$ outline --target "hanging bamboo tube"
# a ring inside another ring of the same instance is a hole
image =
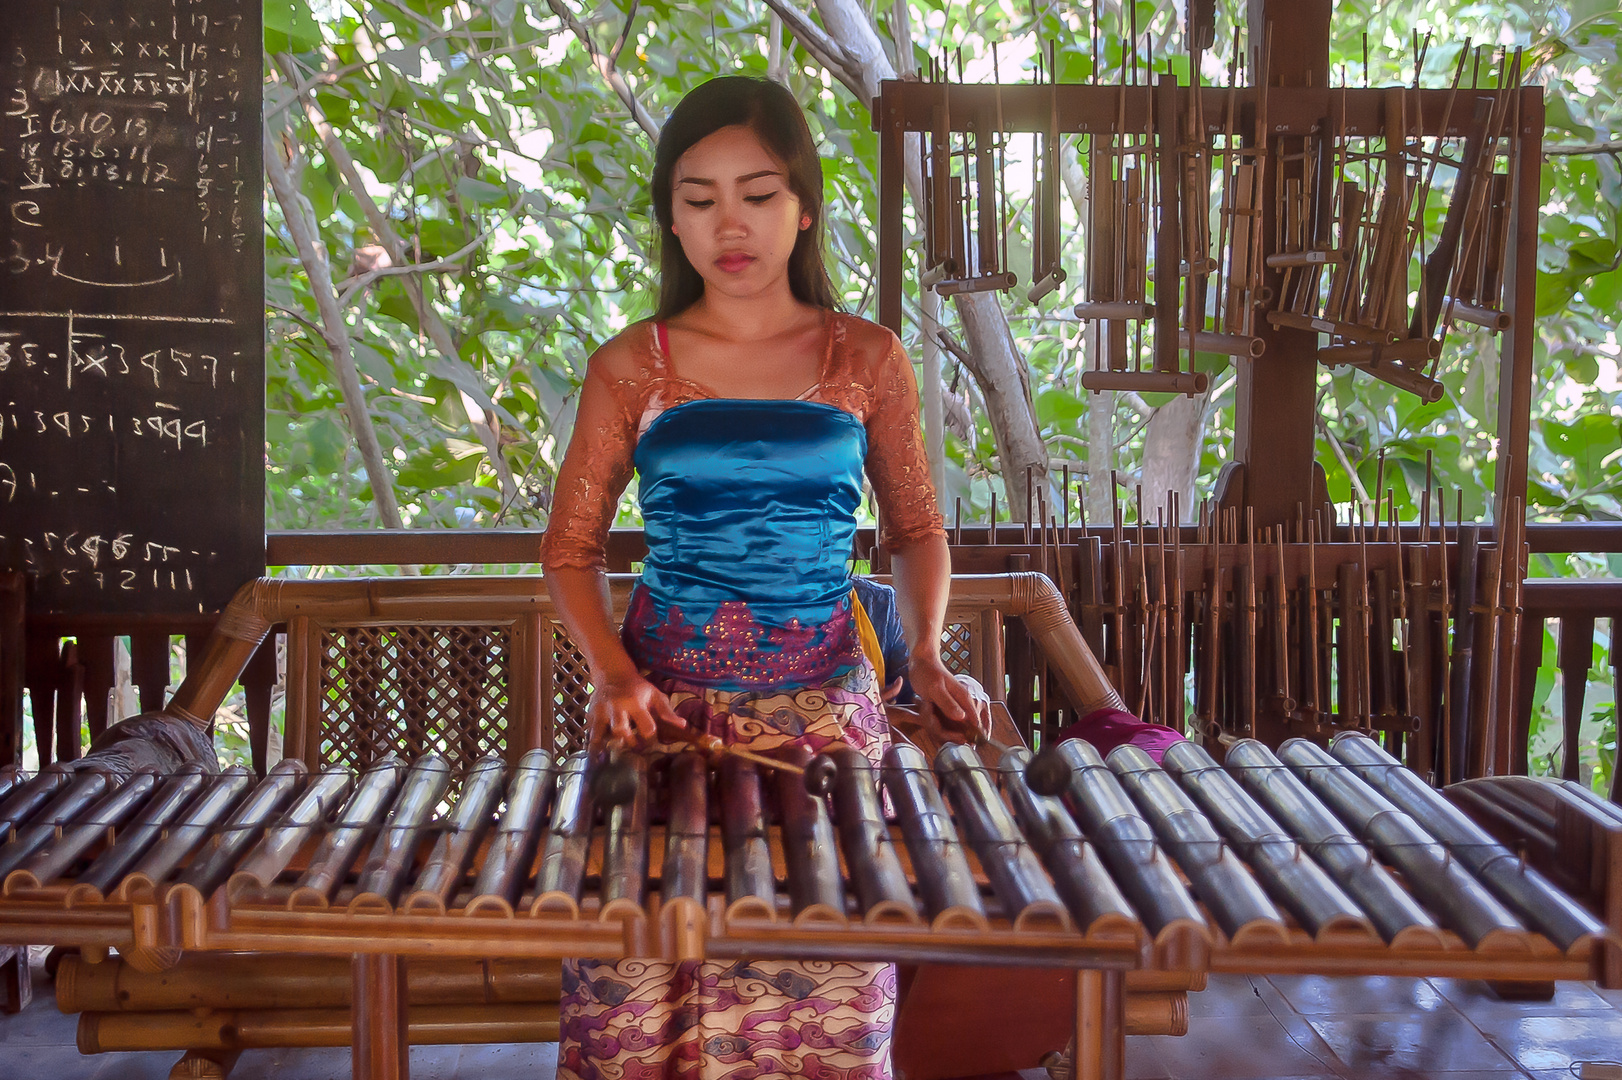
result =
[[[1562,949],[1569,949],[1583,938],[1604,939],[1606,927],[1521,858],[1494,839],[1440,793],[1431,788],[1368,737],[1346,731],[1331,741],[1331,755],[1354,771],[1364,781],[1418,821],[1503,902]]]
[[[352,795],[339,814],[339,822],[326,834],[288,900],[290,906],[305,904],[326,907],[355,860],[359,847],[383,813],[400,783],[404,765],[392,752],[371,765],[362,776]]]
[[[508,781],[504,808],[472,888],[474,903],[481,897],[494,897],[511,907],[517,903],[544,830],[541,822],[553,792],[556,773],[554,757],[546,749],[534,748],[523,755]]]
[[[918,891],[929,918],[934,919],[949,911],[967,913],[973,918],[984,920],[984,910],[977,885],[963,852],[961,842],[937,788],[929,780],[929,765],[922,752],[911,745],[893,744],[886,753],[881,775],[896,811],[916,878]]]
[[[1392,944],[1405,940],[1436,942],[1435,922],[1372,856],[1368,848],[1261,742],[1245,740],[1236,743],[1227,751],[1227,767],[1242,787],[1286,827],[1332,878],[1361,907],[1383,939]]]
[[[167,826],[207,783],[201,763],[191,762],[178,769],[145,805],[134,822],[120,833],[112,844],[76,879],[75,888],[104,898],[124,876],[126,871],[158,840]]]
[[[1322,934],[1373,937],[1376,931],[1362,910],[1302,849],[1301,844],[1250,797],[1231,774],[1224,771],[1204,749],[1189,741],[1166,748],[1163,768],[1185,788],[1243,858],[1276,902],[1284,906],[1314,938]]]
[[[947,743],[936,756],[934,766],[969,843],[987,875],[1008,919],[1020,920],[1034,914],[1055,915],[1064,909],[1034,850],[1024,840],[1013,817],[998,794],[992,775],[975,752],[966,745]]]
[[[316,775],[286,814],[266,831],[259,843],[237,867],[227,882],[228,893],[233,903],[264,901],[277,877],[293,859],[306,840],[342,802],[349,790],[353,777],[346,769],[330,769]]]
[[[467,866],[490,824],[492,814],[500,797],[505,770],[505,761],[497,755],[486,755],[475,762],[465,777],[456,807],[402,906],[408,910],[419,907],[442,912],[463,882]],[[522,769],[531,754],[540,753],[550,760],[545,750],[531,750],[517,767]]]
[[[1101,862],[1094,847],[1089,844],[1059,799],[1035,794],[1024,779],[1032,758],[1029,750],[1018,746],[1004,754],[998,767],[1002,782],[1020,826],[1044,862],[1058,892],[1077,925],[1084,932],[1130,928],[1137,922],[1130,905]]]
[[[833,797],[838,834],[853,890],[863,915],[870,920],[890,914],[911,921],[918,919],[909,884],[885,821],[879,794],[878,771],[856,748],[842,745],[833,751],[837,767]]]
[[[22,889],[48,884],[63,874],[93,844],[109,836],[144,805],[157,786],[157,778],[151,773],[142,772],[134,775],[122,786],[91,807],[84,817],[65,825],[55,837],[31,856],[8,880],[10,887]]]
[[[810,795],[802,779],[790,773],[776,773],[777,802],[782,811],[782,847],[786,868],[787,888],[793,913],[797,916],[807,909],[819,905],[831,912],[843,915],[845,894],[831,822],[828,815],[826,800]],[[813,756],[804,747],[793,747],[784,752],[788,759],[803,768]]]
[[[0,769],[0,800],[4,800],[14,788],[18,787],[32,779],[32,775],[23,769],[21,765],[13,764]],[[0,806],[5,805],[0,801]]]

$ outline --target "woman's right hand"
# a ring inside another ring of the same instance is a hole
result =
[[[656,739],[659,721],[684,729],[687,724],[676,712],[667,695],[638,673],[598,679],[587,710],[591,747],[596,748],[606,744],[624,746]]]

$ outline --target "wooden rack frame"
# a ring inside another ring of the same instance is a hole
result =
[[[986,131],[986,118],[1000,115],[1005,132],[1040,133],[1054,123],[1061,135],[1146,135],[1181,131],[1193,95],[1169,80],[1158,86],[1056,85],[970,85],[886,81],[872,115],[879,138],[879,321],[901,333],[907,254],[904,221],[906,137],[933,130],[938,106],[945,104],[953,132]],[[1544,109],[1542,87],[1529,85],[1518,90],[1459,89],[1459,100],[1518,93],[1519,129],[1511,135],[1511,224],[1504,284],[1509,325],[1500,369],[1495,519],[1502,519],[1510,498],[1526,491],[1535,318],[1536,255]],[[1387,105],[1402,102],[1409,138],[1464,137],[1469,111],[1457,102],[1449,112],[1447,89],[1278,87],[1267,90],[1267,144],[1330,130],[1351,137],[1383,137]],[[1310,395],[1272,385],[1264,370],[1316,364],[1316,331],[1323,328],[1258,331],[1270,339],[1267,356],[1237,360],[1241,373],[1237,460],[1249,464],[1286,451],[1301,441],[1292,429],[1313,424]],[[1156,370],[1173,368],[1182,337],[1177,260],[1156,259]],[[1256,88],[1202,87],[1198,95],[1207,137],[1223,134],[1222,117],[1233,99],[1238,129],[1255,141]],[[1258,482],[1227,493],[1225,505],[1254,505],[1259,525],[1289,522],[1302,498],[1293,488]],[[1161,210],[1160,230],[1175,252],[1179,222],[1174,196]],[[1269,251],[1275,234],[1274,199],[1264,196],[1263,245]],[[1255,415],[1271,416],[1278,437],[1246,436]]]

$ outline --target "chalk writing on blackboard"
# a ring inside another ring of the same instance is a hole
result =
[[[261,23],[258,0],[77,0],[9,5],[0,25],[0,273],[6,310],[0,310],[0,566],[31,574],[30,609],[51,612],[179,613],[215,609],[263,566],[263,284],[260,106]]]

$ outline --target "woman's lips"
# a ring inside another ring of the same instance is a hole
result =
[[[725,273],[735,273],[743,270],[755,261],[753,256],[743,253],[729,253],[721,256],[715,260],[715,265]]]

